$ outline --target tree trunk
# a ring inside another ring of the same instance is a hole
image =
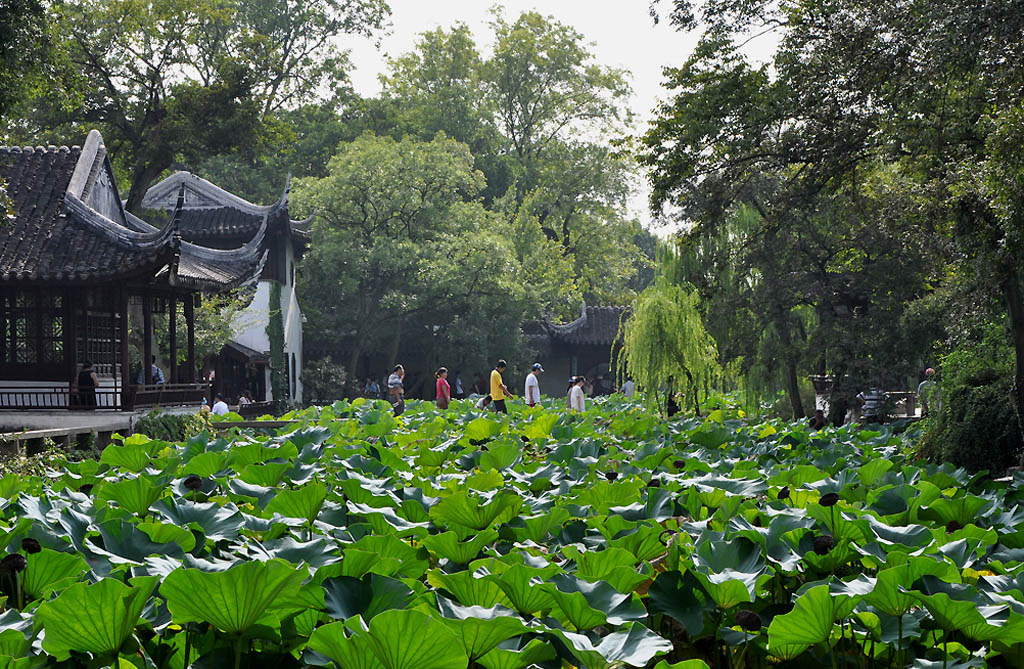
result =
[[[353,392],[359,379],[358,369],[358,365],[361,355],[361,337],[358,333],[354,341],[353,348],[351,352],[348,371],[348,380],[346,384],[346,394]]]
[[[1024,299],[1022,295],[1020,274],[1015,266],[1009,270],[1003,286],[1006,299],[1011,331],[1015,354],[1015,396],[1018,424],[1022,435],[1024,435]]]
[[[151,163],[143,167],[138,168],[134,171],[125,209],[135,214],[138,214],[143,199],[147,191],[154,181],[170,164],[164,165],[155,165]]]
[[[782,351],[784,366],[784,385],[792,407],[794,421],[799,421],[805,417],[799,390],[796,359],[793,353],[793,346],[787,315],[783,307],[777,306],[775,323]]]

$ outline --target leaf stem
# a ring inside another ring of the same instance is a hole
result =
[[[242,640],[241,636],[236,638],[234,645],[234,669],[240,669],[241,662],[242,646]]]

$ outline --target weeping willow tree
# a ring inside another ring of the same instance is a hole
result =
[[[636,298],[631,317],[620,326],[622,345],[617,357],[617,365],[620,378],[630,377],[651,401],[660,403],[662,392],[678,393],[682,398],[684,406],[690,404],[699,413],[701,394],[705,395],[720,381],[722,374],[715,340],[705,329],[699,310],[699,297],[696,292],[672,282],[664,276],[660,276]]]

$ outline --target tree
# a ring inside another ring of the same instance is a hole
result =
[[[135,211],[152,182],[179,159],[196,160],[201,156],[257,146],[263,134],[263,120],[269,112],[314,98],[322,90],[344,80],[345,58],[333,41],[344,34],[366,34],[379,27],[387,9],[382,0],[290,0],[286,2],[221,2],[217,1],[138,3],[122,0],[101,3],[79,0],[56,6],[59,33],[66,35],[68,52],[82,79],[60,82],[27,107],[25,134],[38,134],[41,129],[56,129],[68,134],[86,124],[100,127],[112,152],[116,168],[130,180],[126,206]],[[80,104],[54,115],[53,102],[70,93],[82,96]]]
[[[636,298],[631,316],[622,326],[622,346],[618,361],[620,377],[634,379],[640,389],[647,392],[649,398],[656,398],[664,388],[670,393],[679,393],[685,402],[692,401],[692,405],[699,415],[700,394],[705,393],[719,381],[721,374],[716,343],[704,327],[699,308],[697,292],[659,277]]]
[[[497,11],[492,22],[496,46],[491,58],[482,59],[465,25],[425,33],[414,51],[390,62],[390,73],[384,80],[384,98],[394,106],[395,136],[409,132],[427,140],[440,130],[471,146],[477,167],[487,178],[483,201],[506,218],[517,231],[517,259],[546,277],[553,272],[560,276],[558,289],[546,282],[534,289],[538,314],[569,316],[577,310],[581,296],[592,302],[626,303],[635,294],[629,283],[647,260],[633,241],[640,226],[627,215],[625,203],[632,186],[633,164],[598,139],[603,135],[619,133],[630,119],[624,103],[629,91],[623,72],[597,65],[578,31],[535,12],[525,12],[512,22]]]
[[[522,311],[519,269],[500,221],[475,201],[484,183],[466,146],[440,135],[430,142],[365,135],[344,146],[330,162],[328,177],[298,181],[294,196],[296,208],[317,211],[313,242],[300,271],[303,298],[321,339],[343,336],[349,347],[348,372],[356,375],[363,352],[386,346],[390,348],[389,364],[393,364],[406,340],[417,343],[428,333],[430,341],[465,330],[453,326],[468,318],[491,327],[503,323],[516,333]]]

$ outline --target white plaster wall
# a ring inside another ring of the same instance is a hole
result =
[[[240,312],[236,317],[233,327],[235,334],[231,339],[238,343],[260,352],[267,352],[270,348],[270,344],[266,329],[269,322],[270,300],[270,285],[268,281],[259,281],[256,293],[248,307]]]
[[[288,306],[285,312],[287,317],[284,322],[285,338],[285,353],[290,357],[294,353],[296,375],[295,400],[301,402],[303,398],[301,372],[303,364],[302,351],[302,316],[294,286],[288,288]],[[285,294],[281,296],[284,304]]]

